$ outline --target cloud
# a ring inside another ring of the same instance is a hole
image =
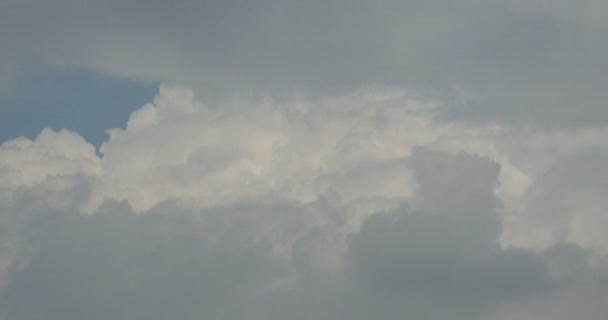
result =
[[[97,150],[76,131],[44,129],[35,139],[19,138],[0,144],[0,319],[279,319],[561,319],[606,319],[608,286],[608,239],[605,234],[607,130],[606,93],[606,2],[597,0],[467,1],[348,1],[340,0],[231,2],[180,0],[169,3],[132,1],[10,0],[0,3],[0,90],[10,90],[11,80],[38,66],[80,68],[141,81],[164,81],[157,98],[132,113],[124,128],[110,128],[108,140]]]
[[[95,148],[76,133],[65,130],[56,132],[50,129],[44,129],[34,141],[22,137],[5,142],[1,145],[0,162],[2,166],[0,170],[3,179],[0,183],[0,188],[8,188],[27,187],[42,183],[47,177],[84,173],[95,175],[101,174],[99,159],[95,153]]]
[[[265,99],[253,104],[246,99],[236,98],[218,106],[207,106],[193,100],[189,92],[164,87],[155,102],[133,113],[125,130],[111,129],[110,140],[101,146],[102,165],[113,174],[105,175],[116,198],[127,199],[136,210],[146,210],[161,201],[176,198],[189,198],[203,206],[228,203],[245,198],[278,197],[301,201],[312,201],[321,196],[333,195],[347,201],[357,198],[379,196],[406,197],[409,189],[400,179],[407,180],[407,171],[396,161],[408,154],[411,147],[420,140],[431,140],[437,134],[430,124],[425,106],[398,93],[384,92],[359,93],[341,98],[296,100],[286,103]],[[387,167],[392,172],[399,172],[387,186],[385,178],[374,182],[369,175],[388,175]],[[419,130],[416,137],[402,139],[404,132],[400,126],[407,124]],[[375,184],[384,190],[357,186],[350,183],[362,179]],[[147,194],[139,191],[143,181],[147,185]]]
[[[436,117],[444,106],[438,101],[415,99],[401,89],[369,89],[338,96],[235,95],[220,101],[198,99],[191,90],[163,85],[155,100],[132,113],[125,128],[113,128],[98,152],[75,132],[44,129],[36,139],[17,138],[0,145],[0,319],[162,318],[259,319],[353,319],[386,318],[477,319],[500,320],[516,315],[524,319],[549,319],[565,310],[585,310],[588,319],[604,319],[607,311],[600,299],[608,292],[605,240],[601,233],[603,201],[602,169],[606,150],[603,128],[542,131],[503,125],[448,123]],[[571,230],[565,234],[545,230]]]
[[[19,61],[37,61],[43,64],[88,68],[104,73],[138,79],[181,83],[191,85],[204,96],[224,97],[226,93],[247,91],[341,93],[371,85],[385,85],[403,87],[419,96],[443,97],[449,103],[447,118],[468,122],[526,123],[556,128],[571,128],[605,124],[608,114],[604,105],[607,68],[604,58],[608,49],[603,39],[607,26],[605,1],[596,0],[572,1],[503,1],[499,3],[471,0],[454,3],[450,1],[403,1],[383,0],[372,5],[364,1],[268,1],[219,3],[215,1],[178,0],[170,4],[123,1],[80,3],[72,0],[48,1],[28,0],[24,1],[4,1],[1,10],[3,48],[1,65],[16,66]]]
[[[602,319],[608,310],[592,302],[606,289],[605,269],[590,267],[585,261],[590,258],[590,252],[577,246],[561,243],[541,252],[500,245],[501,226],[500,204],[491,191],[498,175],[499,166],[480,157],[468,155],[452,155],[418,148],[412,156],[415,175],[420,187],[419,196],[434,201],[422,202],[424,211],[416,211],[405,207],[386,213],[371,216],[351,240],[354,273],[359,285],[375,295],[364,299],[378,308],[368,315],[379,314],[382,308],[393,308],[396,317],[403,314],[416,318],[427,317],[433,319],[499,319],[516,316],[528,319],[542,319],[558,315],[560,303],[579,311],[583,308],[590,308],[585,315],[592,319]],[[574,293],[586,298],[579,299],[563,298]]]
[[[248,202],[197,210],[174,203],[162,204],[136,215],[126,203],[107,202],[93,215],[85,215],[74,209],[52,210],[41,208],[21,230],[19,245],[7,277],[9,281],[2,292],[2,310],[6,319],[146,318],[151,319],[178,318],[247,319],[367,319],[373,315],[384,318],[409,317],[428,317],[432,319],[498,319],[506,313],[524,317],[553,315],[564,304],[572,308],[592,307],[587,313],[589,319],[603,319],[605,312],[598,299],[607,287],[605,266],[589,266],[586,261],[592,253],[575,245],[558,245],[542,252],[499,246],[500,222],[498,201],[491,192],[500,170],[497,164],[477,156],[455,155],[418,148],[405,160],[413,163],[413,174],[423,198],[443,201],[446,188],[454,191],[452,200],[443,207],[421,201],[420,210],[410,210],[405,205],[383,213],[372,214],[365,219],[360,230],[341,233],[351,212],[348,207],[321,200],[310,203],[292,203],[282,200],[264,204]],[[327,267],[327,258],[340,259],[339,266]],[[429,179],[429,175],[438,170],[457,174],[444,174]],[[574,293],[583,298],[569,298]],[[469,184],[471,175],[478,177]]]
[[[605,154],[579,154],[560,159],[550,170],[537,179],[524,198],[525,209],[517,213],[516,218],[526,221],[519,233],[520,240],[542,247],[558,239],[565,242],[574,241],[585,247],[591,246],[604,253],[608,252],[608,241],[601,229],[606,223],[606,199],[600,195],[606,193],[606,173],[601,168],[605,167],[607,159]],[[533,233],[528,233],[529,228],[537,230]]]

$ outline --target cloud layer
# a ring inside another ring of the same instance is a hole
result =
[[[35,140],[19,138],[0,145],[0,310],[2,319],[221,319],[388,319],[409,317],[435,319],[547,319],[580,317],[603,320],[608,312],[602,299],[608,292],[608,240],[604,233],[607,134],[604,128],[574,128],[546,131],[502,124],[476,124],[444,121],[445,101],[415,98],[401,89],[366,89],[339,96],[244,94],[204,102],[187,89],[163,85],[154,101],[132,113],[125,128],[109,129],[109,138],[98,151],[75,132],[44,129]]]
[[[421,1],[380,0],[375,2],[335,0],[327,1],[237,1],[229,2],[183,0],[142,4],[138,1],[72,1],[8,0],[0,3],[0,19],[3,25],[0,36],[3,40],[0,63],[1,78],[9,79],[14,70],[33,61],[43,64],[88,68],[104,73],[138,79],[175,82],[190,85],[207,97],[246,90],[280,91],[343,92],[374,84],[404,87],[418,96],[452,97],[450,118],[466,121],[524,122],[551,127],[580,127],[605,124],[608,118],[605,106],[608,64],[604,61],[608,48],[604,36],[607,30],[606,2],[601,0],[570,1],[566,0],[514,0],[495,2],[469,0],[456,2],[443,0]]]

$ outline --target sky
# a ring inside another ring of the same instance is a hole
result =
[[[257,320],[292,319],[566,320],[575,319],[604,320],[608,315],[608,199],[608,79],[607,2],[602,0],[408,1],[286,0],[222,1],[204,0],[148,1],[122,0],[0,0],[0,320],[163,319]]]

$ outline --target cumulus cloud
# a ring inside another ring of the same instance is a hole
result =
[[[50,129],[44,129],[34,141],[22,137],[5,142],[1,145],[0,162],[1,163],[0,174],[3,178],[0,184],[0,188],[8,188],[29,187],[40,183],[49,177],[83,173],[95,175],[99,175],[101,171],[99,160],[95,152],[95,148],[76,133],[65,130],[55,132]]]
[[[587,319],[604,319],[608,311],[601,299],[608,292],[607,243],[603,234],[605,129],[595,128],[542,131],[498,124],[447,123],[441,116],[443,101],[415,98],[401,89],[367,89],[339,96],[243,94],[217,101],[200,100],[191,90],[163,85],[155,100],[132,113],[125,128],[109,129],[109,138],[98,151],[75,132],[45,130],[34,140],[19,138],[0,145],[0,318],[5,319],[196,319],[367,319],[372,318],[487,319],[550,319],[574,310],[584,311]]]
[[[85,69],[135,80],[164,82],[157,97],[131,114],[124,127],[108,129],[108,139],[97,149],[75,131],[44,129],[35,139],[19,138],[0,143],[0,320],[43,319],[463,319],[606,319],[608,288],[607,186],[608,138],[606,98],[607,2],[599,0],[419,1],[222,1],[179,0],[165,3],[157,1],[0,0],[0,95],[10,91],[10,81],[34,65]]]

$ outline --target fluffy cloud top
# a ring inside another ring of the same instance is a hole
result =
[[[97,151],[75,132],[45,130],[34,140],[19,138],[0,145],[0,317],[7,320],[20,319],[316,319],[422,318],[435,319],[552,319],[561,314],[585,313],[585,319],[604,319],[608,311],[601,299],[608,294],[607,239],[600,227],[605,226],[606,128],[594,128],[542,131],[495,124],[477,125],[445,121],[441,116],[445,102],[416,99],[397,89],[370,89],[332,97],[303,96],[241,95],[219,101],[203,102],[187,89],[163,85],[154,101],[133,112],[124,129],[109,129],[109,139]]]

